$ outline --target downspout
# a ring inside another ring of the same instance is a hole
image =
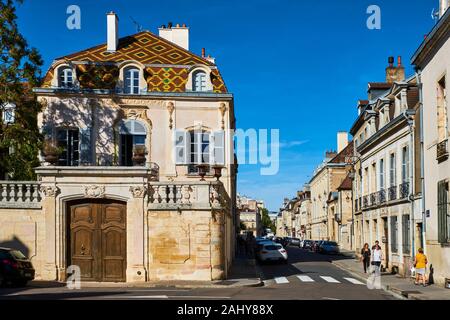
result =
[[[421,188],[422,200],[421,198],[422,206],[422,238],[425,242],[426,224],[426,213],[425,215],[426,210],[425,201],[426,201],[425,196],[424,159],[424,139],[423,116],[423,92],[422,87],[423,85],[421,79],[421,72],[420,68],[416,68],[416,75],[415,73],[417,85],[419,89],[419,103],[420,125],[420,144],[421,178]],[[424,241],[423,246],[424,253],[426,254],[426,246]]]

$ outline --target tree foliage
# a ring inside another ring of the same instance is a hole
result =
[[[276,229],[276,227],[274,223],[270,218],[268,209],[264,208],[261,211],[261,222],[264,229],[270,228],[272,231],[273,232],[275,233]]]
[[[19,32],[17,23],[16,4],[21,4],[23,0],[0,0],[0,106],[4,107],[7,103],[13,103],[16,107],[14,124],[5,124],[2,119],[0,126],[0,170],[8,173],[13,180],[31,180],[35,178],[33,168],[39,165],[37,156],[42,143],[42,139],[37,126],[37,115],[41,108],[31,88],[38,87],[40,80],[40,68],[43,63],[41,56],[35,48],[30,48],[26,40]]]

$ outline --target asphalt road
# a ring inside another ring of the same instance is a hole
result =
[[[141,300],[165,300],[169,299],[196,300],[335,300],[363,299],[368,300],[393,300],[393,296],[381,290],[369,290],[366,285],[351,275],[330,263],[331,259],[344,259],[344,257],[322,255],[293,247],[288,247],[289,264],[265,264],[260,266],[265,283],[265,287],[223,288],[176,288],[172,287],[144,288],[117,288],[112,287],[92,288],[83,288],[79,290],[70,290],[63,286],[41,287],[32,283],[26,288],[0,288],[0,299],[15,300],[52,300],[69,299],[122,300],[126,299]]]

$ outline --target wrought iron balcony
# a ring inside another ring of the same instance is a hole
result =
[[[448,139],[446,139],[437,144],[437,158],[438,162],[441,162],[447,160],[449,156],[448,143]]]
[[[379,204],[382,204],[386,202],[386,190],[384,189],[382,189],[378,191],[378,198]]]
[[[397,198],[397,187],[395,186],[391,186],[390,188],[389,186],[388,193],[388,200],[391,201],[396,200]]]
[[[376,206],[378,203],[378,193],[376,192],[371,194],[370,195],[370,205],[372,206]]]
[[[409,182],[403,182],[400,186],[399,184],[400,195],[400,199],[404,199],[408,197],[409,193]]]
[[[369,205],[369,197],[370,196],[366,195],[365,196],[364,195],[362,199],[363,201],[362,208],[367,208]]]

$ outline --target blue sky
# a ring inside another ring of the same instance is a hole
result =
[[[203,46],[215,58],[230,91],[234,93],[238,129],[280,129],[280,172],[275,176],[261,176],[259,165],[240,165],[238,192],[266,201],[268,208],[277,211],[284,197],[292,197],[311,176],[312,171],[321,161],[326,150],[336,148],[336,132],[350,128],[356,116],[356,100],[366,97],[367,82],[383,81],[388,56],[402,56],[408,74],[412,74],[409,59],[434,24],[430,14],[432,9],[438,7],[438,0],[258,0],[242,1],[220,0],[198,1],[173,0],[169,1],[127,0],[27,0],[18,10],[20,29],[31,45],[37,47],[45,60],[44,72],[54,58],[105,42],[106,36],[106,12],[113,10],[118,13],[120,20],[119,32],[122,37],[136,32],[130,16],[148,30],[157,33],[157,27],[168,22],[185,23],[190,27],[190,45],[193,52],[200,53]],[[67,7],[73,4],[80,5],[82,16],[81,30],[66,29]],[[381,8],[381,30],[370,30],[366,28],[367,7],[374,4]]]

